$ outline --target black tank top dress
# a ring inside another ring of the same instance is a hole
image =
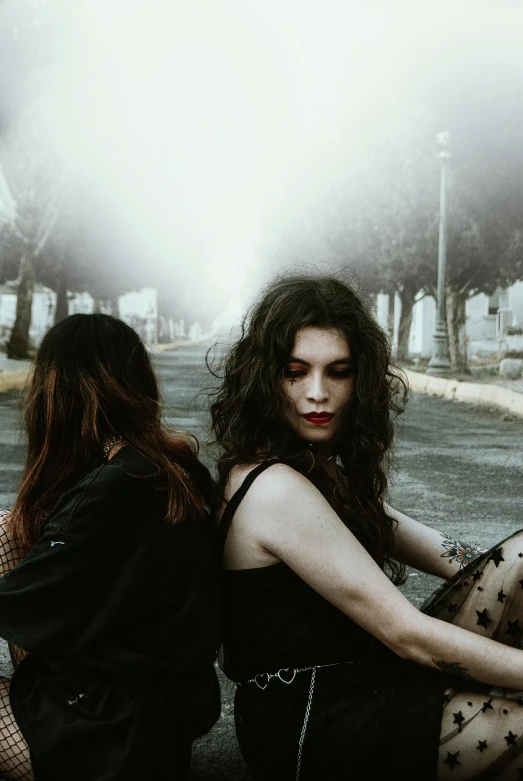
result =
[[[244,570],[222,570],[223,670],[237,685],[235,697],[235,722],[240,748],[254,780],[345,781],[374,781],[435,781],[444,685],[440,673],[401,659],[312,589],[282,562],[272,565]],[[258,475],[275,462],[271,461],[253,468],[227,506],[219,526],[224,541],[237,507]]]

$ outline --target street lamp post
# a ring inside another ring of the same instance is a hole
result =
[[[447,147],[451,136],[448,132],[437,133],[437,141],[442,146],[439,154],[441,165],[440,203],[437,293],[437,313],[435,329],[433,334],[432,355],[426,373],[431,375],[446,376],[450,375],[450,365],[448,345],[448,335],[446,313],[446,225],[447,217],[446,194],[446,168],[450,152]]]

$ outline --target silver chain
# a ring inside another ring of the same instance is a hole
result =
[[[296,781],[299,781],[300,777],[301,769],[303,748],[306,732],[311,711],[315,683],[316,671],[316,667],[312,668],[311,680],[309,688],[308,699],[305,711],[304,719],[299,741],[298,748],[296,771]]]
[[[307,728],[310,716],[314,691],[316,674],[317,669],[327,667],[338,666],[341,664],[352,664],[352,661],[345,661],[299,668],[282,668],[275,673],[258,673],[252,678],[247,680],[245,684],[254,684],[262,690],[266,689],[268,684],[271,679],[277,678],[283,683],[290,685],[294,680],[297,673],[308,671],[312,671],[307,703],[305,711],[303,724],[298,745],[298,749],[295,781],[299,781],[301,771],[303,747]],[[236,685],[242,686],[241,681]]]

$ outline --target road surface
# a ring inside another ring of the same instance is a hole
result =
[[[391,504],[413,517],[465,541],[481,542],[486,548],[522,526],[523,421],[505,419],[501,413],[427,396],[414,396],[398,424],[398,440],[396,454],[396,470],[391,491]],[[168,425],[194,433],[201,442],[201,457],[211,468],[215,450],[211,444],[206,407],[207,399],[200,391],[214,382],[205,368],[204,357],[207,344],[156,355],[154,361],[160,376]],[[195,746],[192,779],[209,780],[245,781],[247,777],[235,740],[232,716],[232,687],[223,681],[223,717],[212,732]],[[0,395],[0,506],[11,507],[21,472],[24,450],[20,429],[19,396],[15,393]],[[440,580],[410,571],[404,590],[409,599],[419,606]]]

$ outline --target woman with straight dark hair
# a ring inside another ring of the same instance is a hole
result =
[[[25,406],[28,452],[21,488],[12,511],[4,518],[1,536],[0,635],[10,643],[15,670],[13,681],[0,680],[0,777],[44,781],[147,781],[185,778],[189,772],[192,740],[208,731],[219,715],[219,692],[213,664],[219,642],[216,565],[208,513],[214,502],[214,485],[206,468],[199,462],[188,437],[163,429],[157,381],[145,348],[135,331],[120,320],[100,314],[70,316],[49,330],[38,350]]]
[[[221,524],[223,539],[223,663],[226,674],[236,683],[235,716],[240,748],[255,780],[379,779],[407,781],[523,778],[523,532],[518,532],[488,551],[464,544],[412,520],[387,504],[387,466],[393,439],[393,415],[402,409],[406,389],[400,374],[391,367],[388,340],[359,296],[338,277],[320,276],[283,276],[269,286],[251,312],[239,337],[222,360],[223,379],[211,408],[215,433],[222,450],[219,462],[220,485],[225,498]],[[395,587],[403,581],[405,564],[448,580],[420,612]]]

